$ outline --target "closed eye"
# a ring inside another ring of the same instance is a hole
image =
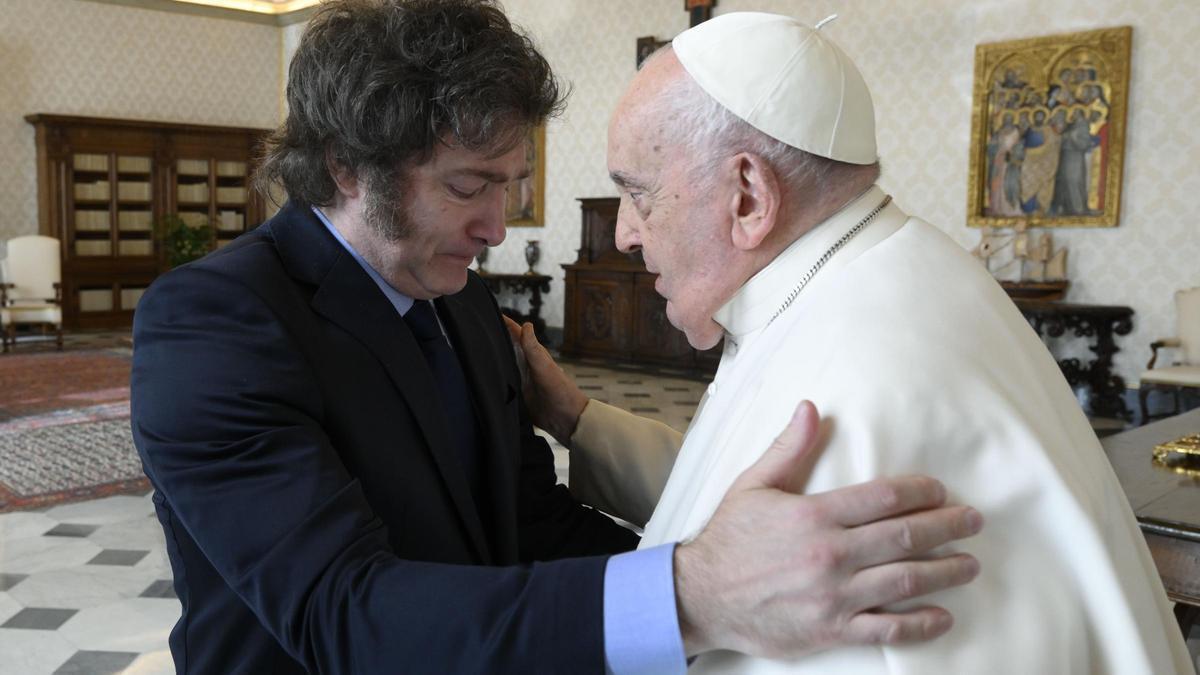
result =
[[[631,201],[634,208],[642,219],[647,218],[650,211],[646,193],[642,191],[632,190],[627,190],[625,193]]]
[[[448,191],[455,197],[463,199],[469,199],[481,195],[487,188],[489,183],[485,182],[477,188],[456,185],[452,183],[447,184]]]

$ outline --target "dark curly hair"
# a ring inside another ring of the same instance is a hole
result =
[[[281,184],[292,201],[305,205],[329,205],[337,188],[325,164],[327,153],[337,165],[371,182],[396,176],[403,167],[426,161],[447,133],[468,150],[501,153],[513,147],[530,129],[561,111],[565,97],[548,64],[527,35],[514,27],[493,0],[329,0],[321,5],[309,23],[290,65],[286,95],[289,110],[285,121],[268,139],[255,181],[265,195],[273,182]]]

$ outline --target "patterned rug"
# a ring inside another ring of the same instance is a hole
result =
[[[122,493],[143,492],[148,488],[129,430],[129,349],[64,352],[14,353],[0,358],[0,512],[28,509]]]
[[[0,354],[0,422],[19,417],[44,413],[65,408],[72,408],[128,399],[130,360],[128,350],[109,350],[19,353]]]

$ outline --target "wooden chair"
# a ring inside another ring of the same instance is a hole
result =
[[[57,348],[61,350],[63,345],[62,322],[62,297],[59,240],[38,235],[15,237],[7,242],[6,277],[0,284],[0,322],[3,327],[3,352],[16,345],[16,325],[33,325],[42,327],[43,334],[48,329],[55,331]]]
[[[1149,392],[1155,389],[1173,391],[1176,415],[1181,412],[1181,393],[1184,388],[1200,388],[1200,287],[1176,292],[1175,297],[1178,327],[1176,337],[1160,339],[1151,344],[1152,356],[1140,378],[1139,397],[1143,424],[1150,419],[1147,406]],[[1158,357],[1158,349],[1170,348],[1178,350],[1180,358],[1172,365],[1155,367]]]

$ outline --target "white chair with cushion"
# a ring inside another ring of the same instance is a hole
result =
[[[55,331],[57,348],[61,350],[63,345],[62,326],[61,277],[59,241],[50,237],[31,235],[13,238],[7,242],[6,277],[0,288],[0,308],[4,309],[0,321],[3,325],[3,351],[16,344],[16,325],[39,325],[44,333],[48,329]]]
[[[1175,297],[1178,327],[1176,337],[1162,339],[1151,343],[1152,357],[1140,377],[1139,398],[1143,422],[1148,421],[1147,398],[1150,391],[1156,389],[1173,390],[1175,399],[1175,414],[1180,413],[1180,394],[1183,387],[1200,388],[1200,287],[1176,292]],[[1179,357],[1172,365],[1155,367],[1158,357],[1158,349],[1169,348],[1177,350]]]

